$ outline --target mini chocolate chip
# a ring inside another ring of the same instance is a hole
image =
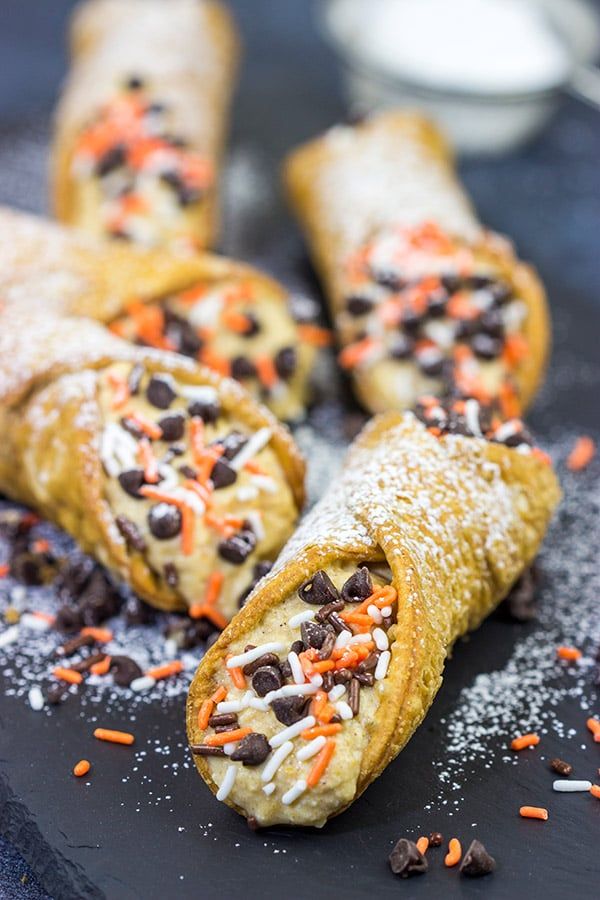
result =
[[[488,286],[493,296],[495,301],[498,305],[502,305],[510,299],[512,295],[512,291],[509,285],[503,282],[496,282]]]
[[[67,658],[84,647],[91,647],[96,643],[95,639],[90,635],[78,635],[78,636],[66,642],[55,651],[57,657]]]
[[[492,308],[483,312],[478,322],[478,328],[493,337],[502,339],[504,335],[504,327],[502,313],[497,309]]]
[[[162,431],[162,440],[168,442],[172,442],[181,440],[184,434],[185,424],[185,419],[182,413],[172,413],[160,418],[157,423]]]
[[[122,603],[122,598],[108,579],[101,567],[96,567],[81,594],[79,600],[79,607],[83,626],[94,626],[98,625],[118,612]]]
[[[247,664],[243,667],[243,673],[248,676],[252,675],[260,668],[266,666],[272,666],[279,667],[280,661],[278,656],[273,653],[266,653],[257,659]]]
[[[234,761],[240,761],[246,766],[255,766],[263,763],[270,753],[271,749],[267,739],[264,734],[253,732],[244,737],[237,745],[230,758]]]
[[[305,705],[307,699],[303,696],[294,696],[290,697],[283,697],[274,699],[270,705],[278,721],[287,726],[294,724],[303,718],[303,712]]]
[[[252,687],[258,696],[263,697],[271,691],[279,689],[282,685],[282,677],[279,668],[272,666],[263,666],[256,670],[252,677]]]
[[[283,347],[276,355],[274,359],[274,363],[277,373],[281,379],[289,379],[294,373],[297,366],[297,356],[295,348],[291,347]]]
[[[167,410],[177,395],[173,387],[169,378],[153,375],[150,380],[146,389],[146,395],[148,402],[157,408]]]
[[[481,332],[474,335],[471,342],[471,346],[475,354],[480,358],[489,360],[497,358],[502,351],[502,341],[484,332]]]
[[[295,640],[290,647],[290,651],[299,654],[303,652],[307,649],[306,646],[302,640]]]
[[[195,480],[198,474],[196,470],[190,466],[186,464],[179,466],[179,472],[187,479]]]
[[[349,625],[343,621],[337,612],[332,612],[328,618],[328,622],[332,625],[338,635],[343,631],[347,631],[351,632],[351,629]]]
[[[367,566],[362,566],[346,580],[341,590],[341,599],[348,603],[360,603],[369,597],[373,592],[373,583]]]
[[[448,293],[442,288],[434,291],[429,296],[427,310],[429,316],[433,318],[442,317],[445,313],[448,300]]]
[[[166,582],[169,587],[176,588],[179,582],[179,574],[176,565],[172,562],[168,562],[164,564],[163,569],[164,577]]]
[[[568,763],[558,758],[555,758],[550,762],[550,766],[553,771],[565,777],[567,777],[571,775],[573,771],[573,767]]]
[[[132,75],[125,81],[125,85],[126,89],[132,91],[136,91],[141,90],[144,86],[144,80],[140,77],[136,75]]]
[[[235,565],[241,565],[253,551],[256,545],[256,537],[253,531],[244,529],[231,537],[220,542],[218,545],[217,551],[220,557]]]
[[[137,499],[143,499],[138,490],[142,487],[144,480],[144,473],[143,469],[136,468],[121,472],[118,476],[118,480],[121,487],[127,494]]]
[[[253,312],[245,310],[243,314],[247,324],[242,333],[241,331],[243,337],[248,338],[253,337],[261,331],[261,326],[256,316]]]
[[[354,317],[362,316],[370,312],[373,307],[373,303],[369,298],[358,296],[350,296],[346,302],[346,307],[349,314]]]
[[[146,543],[136,524],[125,516],[121,514],[116,517],[115,522],[119,531],[124,539],[128,547],[143,553],[146,548]]]
[[[151,507],[148,516],[148,525],[153,536],[160,540],[166,540],[176,536],[180,533],[182,525],[182,516],[180,510],[176,507],[170,504],[164,503],[159,503]]]
[[[284,681],[292,677],[291,667],[288,661],[284,660],[279,667]]]
[[[407,331],[414,334],[420,327],[424,320],[423,314],[415,309],[409,306],[404,311],[402,314],[401,323],[402,327]]]
[[[414,842],[404,838],[401,838],[394,847],[389,857],[389,861],[390,867],[393,873],[403,878],[425,873],[428,868],[427,860],[419,850]]]
[[[443,835],[439,832],[432,832],[429,837],[429,847],[440,847],[443,843]]]
[[[377,283],[395,292],[401,289],[405,283],[401,277],[394,272],[381,270],[373,272],[373,277],[376,282]]]
[[[188,412],[191,417],[200,417],[206,423],[213,423],[217,421],[221,412],[220,405],[216,402],[203,402],[195,399],[188,407]]]
[[[242,380],[255,377],[257,372],[256,367],[252,361],[247,356],[240,355],[233,358],[231,362],[231,376],[237,380]]]
[[[414,341],[410,336],[401,332],[393,336],[389,349],[390,356],[395,359],[401,360],[409,358],[412,355],[414,347]]]
[[[461,281],[459,277],[455,275],[444,275],[441,279],[443,286],[447,292],[451,294],[456,292],[459,288],[461,284]]]
[[[298,592],[300,599],[309,604],[322,606],[329,603],[337,601],[339,597],[338,591],[325,571],[319,569],[312,578],[307,580],[299,587]]]
[[[134,660],[127,656],[123,655],[115,655],[110,657],[110,670],[113,675],[113,679],[116,684],[123,687],[129,687],[132,681],[142,676],[142,671],[140,667]]]
[[[422,372],[429,377],[437,377],[442,374],[444,363],[444,354],[436,347],[431,347],[416,355],[417,363]]]
[[[98,160],[95,167],[95,173],[97,177],[104,177],[125,163],[126,156],[125,149],[121,144],[117,144],[105,152]]]
[[[171,311],[165,308],[165,335],[179,353],[196,359],[202,346],[202,341],[190,322]]]
[[[229,486],[235,482],[237,478],[237,472],[226,462],[220,459],[218,459],[213,467],[210,477],[215,490],[221,489]]]
[[[460,874],[470,877],[480,877],[491,873],[495,870],[496,866],[495,860],[487,851],[483,844],[477,840],[473,840],[463,858],[460,868]]]
[[[321,648],[328,634],[327,629],[321,625],[311,621],[301,623],[301,634],[304,645],[310,647],[317,649]]]
[[[231,461],[248,442],[248,438],[240,432],[233,429],[231,432],[222,438],[218,439],[217,443],[223,447],[223,457],[226,459]]]
[[[46,692],[46,700],[51,705],[57,705],[61,703],[68,693],[68,686],[64,684],[54,684],[48,688]]]
[[[80,673],[84,673],[90,670],[92,666],[106,659],[106,654],[102,652],[96,652],[87,656],[79,662],[73,663],[71,664],[70,668]]]

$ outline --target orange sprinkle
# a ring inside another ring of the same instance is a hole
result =
[[[361,340],[347,345],[340,353],[338,359],[339,363],[342,368],[350,370],[360,365],[380,343],[371,337],[366,337]]]
[[[306,781],[309,788],[314,788],[324,774],[335,751],[336,745],[335,741],[329,738],[317,756],[316,760],[307,777]]]
[[[195,514],[193,509],[186,504],[182,504],[181,508],[182,522],[182,529],[181,533],[182,541],[182,549],[183,555],[188,556],[192,555],[194,547],[195,529]]]
[[[232,668],[228,668],[227,670],[230,676],[235,687],[242,690],[246,688],[246,682],[242,667],[234,667]],[[231,657],[227,657],[228,659]]]
[[[537,459],[541,462],[547,465],[552,465],[552,460],[550,456],[540,448],[534,445],[531,449],[531,455]]]
[[[138,452],[144,471],[144,480],[152,484],[159,481],[158,463],[157,459],[147,438],[142,438],[139,443],[138,448]]]
[[[103,741],[127,745],[134,744],[135,738],[133,734],[121,731],[110,729],[100,728],[96,728],[93,733],[93,736],[98,739]]]
[[[0,578],[4,578],[9,574],[10,570],[10,566],[7,564],[4,564],[0,565]]]
[[[335,667],[335,663],[331,660],[323,660],[312,664],[313,671],[321,674],[333,670]]]
[[[579,471],[587,467],[594,457],[596,453],[596,445],[592,438],[588,436],[580,436],[577,440],[567,459],[567,468],[572,471]]]
[[[540,742],[540,737],[532,733],[517,737],[511,741],[511,749],[514,751],[518,751],[538,745]]]
[[[250,329],[252,324],[249,318],[242,313],[229,309],[225,309],[222,314],[221,318],[223,323],[227,328],[235,333],[245,335]]]
[[[594,784],[593,783],[590,789],[590,792],[595,798],[600,799],[600,785]]]
[[[162,429],[154,422],[142,414],[136,411],[126,413],[126,418],[131,419],[139,428],[144,434],[152,440],[159,440],[162,436]]]
[[[52,672],[55,678],[65,681],[72,684],[80,684],[83,680],[83,675],[75,670],[62,667],[56,667]]]
[[[503,381],[499,388],[499,400],[500,406],[503,416],[507,419],[511,419],[519,417],[522,411],[520,402],[514,388],[508,381]]]
[[[340,732],[343,726],[339,723],[332,723],[329,724],[314,726],[301,732],[301,737],[306,740],[312,740],[317,737],[322,736],[329,737]]]
[[[227,690],[224,685],[220,685],[213,694],[210,698],[215,704],[225,699],[227,695]]]
[[[519,810],[520,817],[536,819],[546,821],[548,818],[548,812],[545,808],[529,806],[522,806]]]
[[[332,333],[327,329],[309,323],[307,324],[299,324],[297,327],[298,334],[301,341],[316,347],[325,347],[331,345],[332,341]]]
[[[245,469],[253,474],[263,475],[267,474],[266,470],[261,467],[256,461],[252,460],[248,460],[244,465]]]
[[[32,545],[32,550],[36,553],[44,553],[48,551],[50,547],[49,541],[45,539],[39,539],[34,541]]]
[[[272,358],[266,355],[263,355],[258,357],[254,360],[258,375],[261,382],[265,388],[270,389],[278,382],[279,377]]]
[[[176,506],[181,509],[186,505],[183,500],[157,488],[148,485],[144,485],[138,490],[141,495],[156,502],[164,502]]]
[[[586,722],[587,727],[594,737],[594,741],[600,743],[600,721],[592,717],[589,717]]]
[[[204,346],[200,352],[199,360],[202,364],[215,371],[227,377],[230,375],[231,367],[229,360],[219,355],[208,347]]]
[[[527,357],[529,350],[529,344],[522,334],[513,333],[506,337],[502,353],[503,358],[507,365],[512,368],[516,367],[521,360]]]
[[[111,657],[107,654],[103,659],[91,666],[90,670],[92,674],[99,675],[105,675],[109,672],[111,664]]]
[[[51,625],[54,625],[56,617],[54,615],[41,611],[34,611],[30,614],[35,617],[47,622]]]
[[[183,663],[179,660],[175,660],[173,661],[151,669],[145,674],[157,680],[161,680],[180,673],[183,669]]]
[[[222,630],[228,625],[228,621],[216,608],[204,603],[199,603],[197,604],[192,604],[188,611],[191,618],[207,618],[218,628]]]
[[[581,658],[582,652],[578,649],[574,647],[564,646],[559,646],[556,652],[559,659],[570,661],[575,661]]]
[[[319,689],[315,694],[313,699],[310,704],[310,714],[317,718],[328,703],[328,698],[327,693]]]
[[[111,405],[112,409],[117,410],[123,407],[130,400],[130,390],[126,380],[117,376],[113,373],[109,373],[108,378],[109,383],[113,391],[113,397]]]
[[[444,862],[447,867],[452,867],[458,864],[462,855],[462,848],[460,842],[457,838],[452,838],[449,842],[449,850],[445,857]]]
[[[203,701],[203,702],[198,713],[198,728],[203,731],[208,727],[208,723],[213,711],[215,705],[211,698]]]
[[[89,636],[99,643],[107,643],[113,639],[113,632],[109,629],[89,626],[81,629],[80,636]]]
[[[199,462],[202,458],[205,449],[204,432],[204,423],[201,417],[195,416],[191,419],[190,426],[190,437],[192,448],[192,452],[195,462]]]
[[[77,777],[81,777],[86,775],[90,771],[91,765],[88,760],[82,759],[74,766],[73,770],[73,774]]]
[[[420,836],[416,843],[417,848],[421,854],[425,854],[429,846],[429,838],[425,836]]]
[[[205,593],[204,602],[209,605],[213,605],[217,602],[224,582],[224,574],[218,571],[214,571],[209,577]]]
[[[209,746],[221,746],[238,741],[245,737],[253,731],[250,727],[242,727],[227,732],[223,732],[210,735],[205,738],[205,744]]]

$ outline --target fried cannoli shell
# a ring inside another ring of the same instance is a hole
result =
[[[96,110],[113,97],[129,77],[135,76],[151,84],[160,101],[167,103],[173,118],[173,132],[210,161],[217,175],[216,183],[206,194],[194,241],[199,249],[215,244],[218,227],[218,177],[227,129],[228,113],[239,58],[239,44],[236,29],[226,7],[215,0],[171,0],[167,4],[160,0],[87,0],[76,10],[71,27],[71,68],[55,117],[55,132],[51,163],[52,198],[55,216],[65,223],[76,224],[75,183],[71,171],[73,154],[78,137]]]
[[[202,740],[196,719],[201,702],[211,696],[222,679],[227,655],[240,652],[268,613],[294,594],[305,580],[341,561],[388,563],[398,595],[398,610],[388,672],[383,682],[375,718],[370,724],[353,795],[356,799],[403,748],[427,712],[441,684],[445,659],[457,638],[478,626],[502,599],[536,555],[561,492],[551,466],[534,455],[469,437],[448,436],[437,439],[410,413],[389,413],[372,419],[350,449],[341,476],[286,545],[273,571],[260,582],[250,599],[202,661],[190,689],[187,711],[188,738],[192,744]],[[195,756],[196,767],[213,792],[217,790],[208,757]],[[250,796],[243,807],[231,798],[226,801],[245,817],[254,816],[253,801],[264,803],[264,798]],[[287,822],[289,807],[281,806],[280,816],[270,813],[269,821]],[[328,811],[330,816],[339,813],[349,804]],[[277,635],[260,634],[261,640],[277,639]]]
[[[209,253],[183,257],[161,250],[150,250],[128,244],[101,241],[89,235],[7,207],[0,207],[0,288],[3,304],[43,315],[47,314],[88,317],[108,324],[126,311],[130,301],[153,302],[199,284],[209,287],[225,279],[247,284],[259,299],[264,297],[278,306],[282,317],[288,320],[292,334],[295,324],[289,311],[289,295],[279,282],[251,266]],[[286,396],[272,404],[278,417],[286,420],[298,417],[308,400],[310,371],[314,360],[315,348],[297,340],[296,348],[298,364]]]
[[[299,510],[303,500],[303,461],[289,433],[267,410],[257,405],[239,385],[175,354],[137,348],[110,334],[105,328],[91,320],[29,313],[9,307],[2,314],[0,333],[0,429],[4,437],[0,445],[0,491],[7,496],[32,507],[70,533],[84,549],[128,583],[142,597],[156,607],[167,609],[185,608],[176,592],[155,574],[141,553],[128,547],[118,528],[102,489],[104,475],[100,455],[101,418],[97,391],[101,370],[114,362],[140,363],[149,372],[168,373],[184,385],[209,385],[216,389],[224,415],[230,413],[252,430],[266,426],[272,430],[271,444],[285,475]]]
[[[528,311],[521,331],[530,348],[514,374],[523,411],[530,405],[543,380],[550,348],[551,329],[545,291],[534,269],[517,258],[508,239],[483,229],[455,171],[451,151],[437,128],[418,113],[391,111],[373,116],[354,126],[340,126],[292,151],[284,164],[284,180],[290,202],[304,229],[313,261],[321,278],[334,320],[343,310],[348,288],[344,272],[349,256],[380,230],[395,226],[410,227],[433,221],[450,237],[456,249],[468,248],[475,263],[492,267],[526,305]],[[353,370],[354,387],[362,404],[372,412],[382,412],[394,405],[377,389],[371,368]]]

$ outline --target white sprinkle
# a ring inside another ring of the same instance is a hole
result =
[[[18,625],[13,625],[1,634],[0,635],[0,648],[5,647],[13,643],[18,639],[20,630]]]
[[[261,780],[264,782],[270,782],[279,768],[286,758],[293,751],[293,743],[289,741],[276,750],[275,751],[265,765],[261,775]]]
[[[293,679],[296,684],[303,684],[305,681],[305,676],[297,654],[293,651],[290,651],[287,658],[291,669]]]
[[[269,784],[264,785],[262,789],[264,794],[268,796],[269,796],[275,791],[276,787],[276,786],[273,781],[268,783]]]
[[[305,792],[307,788],[307,782],[303,779],[299,779],[281,798],[283,805],[289,805]]]
[[[242,503],[254,500],[258,497],[259,491],[257,487],[253,485],[241,485],[236,492],[236,499]]]
[[[345,630],[340,633],[336,639],[335,645],[335,649],[341,649],[348,645],[352,637],[351,632]]]
[[[346,690],[346,686],[343,684],[338,684],[333,687],[328,693],[328,697],[331,702],[334,702],[338,700],[345,694]]]
[[[465,418],[467,426],[472,433],[477,437],[483,437],[480,427],[479,420],[479,402],[472,398],[465,401]]]
[[[391,656],[390,650],[387,650],[382,652],[380,656],[375,670],[374,675],[375,680],[382,680],[386,676]]]
[[[250,704],[250,700],[254,698],[253,690],[247,690],[242,697],[236,700],[228,701],[222,701],[217,704],[217,713],[237,713],[247,708]]]
[[[299,761],[305,761],[316,755],[326,743],[326,738],[322,735],[320,735],[301,748],[297,753],[296,756]]]
[[[314,612],[310,610],[306,610],[299,613],[290,618],[288,623],[289,627],[294,628],[299,627],[302,623],[307,621],[313,618]]]
[[[36,685],[31,687],[28,693],[28,699],[30,707],[35,711],[39,711],[43,709],[44,705],[44,698],[41,689]]]
[[[343,720],[349,720],[353,718],[353,713],[351,707],[344,701],[338,701],[335,706],[337,712]]]
[[[309,680],[311,684],[312,685],[316,688],[320,688],[322,686],[323,680],[322,676],[319,674],[317,674],[310,677]]]
[[[367,613],[373,620],[377,624],[381,624],[383,620],[382,612],[372,603],[367,609]]]
[[[254,511],[250,511],[245,514],[245,518],[249,523],[258,541],[261,541],[265,536],[265,532],[260,511],[255,510]]]
[[[553,783],[553,790],[559,792],[582,792],[589,791],[592,786],[591,781],[581,780],[555,780]]]
[[[239,741],[235,741],[224,745],[223,748],[225,755],[230,756],[233,754],[238,745]]]
[[[233,458],[229,463],[230,467],[238,471],[264,448],[271,438],[272,432],[270,428],[264,427],[251,436],[247,442]]]
[[[284,649],[284,644],[280,642],[268,642],[243,653],[233,656],[227,661],[226,665],[228,669],[243,667],[248,664],[253,662],[258,659],[263,655],[271,652],[275,653]]]
[[[218,393],[216,389],[208,385],[179,385],[178,391],[183,397],[205,403],[215,403],[218,399]]]
[[[255,697],[254,696],[249,699],[247,706],[251,708],[263,711],[267,711],[269,707],[263,698]]]
[[[390,606],[386,606],[381,609],[381,613],[383,618],[386,618],[392,615],[392,607]]]
[[[291,696],[304,695],[308,695],[316,693],[318,689],[318,685],[311,683],[291,685],[285,685],[281,688],[270,692],[264,698],[269,705],[273,700]]]
[[[315,716],[309,715],[300,720],[277,733],[269,739],[269,743],[272,748],[276,748],[298,736],[304,730],[313,727],[316,723]]]
[[[389,641],[387,635],[383,629],[379,628],[375,628],[373,631],[372,636],[378,650],[383,651],[387,650],[389,647]]]
[[[234,785],[236,779],[238,767],[234,764],[228,767],[220,787],[216,795],[217,800],[224,801],[230,793]]]
[[[165,657],[168,659],[175,659],[179,653],[179,649],[177,643],[174,638],[170,638],[165,641],[164,647]]]
[[[275,480],[269,476],[257,474],[253,474],[251,479],[253,484],[261,491],[272,494],[277,492],[278,489]]]
[[[19,623],[22,626],[33,631],[40,632],[46,632],[50,627],[50,622],[45,618],[28,613],[24,613],[20,618]]]
[[[349,639],[348,644],[350,645],[354,644],[358,644],[370,642],[372,638],[370,633],[366,634],[361,633],[361,634],[354,635]]]
[[[155,679],[149,675],[143,675],[133,680],[130,685],[131,690],[136,693],[143,693],[151,689],[156,683]]]

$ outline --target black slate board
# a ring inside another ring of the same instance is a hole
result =
[[[594,777],[600,756],[588,739],[579,698],[564,698],[556,714],[577,735],[564,742],[553,731],[544,737],[543,753],[522,754],[515,767],[500,762],[509,733],[491,742],[498,755],[489,768],[476,757],[459,792],[447,791],[448,804],[427,809],[440,793],[438,761],[444,761],[447,723],[460,707],[460,690],[472,687],[478,674],[503,669],[525,639],[542,626],[510,624],[500,612],[457,649],[434,707],[407,748],[351,810],[319,832],[278,830],[253,835],[239,818],[213,799],[189,767],[173,775],[172,761],[186,761],[182,698],[164,708],[140,707],[135,728],[140,748],[151,740],[171,753],[150,752],[139,772],[133,775],[131,750],[95,743],[88,715],[72,700],[50,716],[33,713],[22,699],[0,699],[0,832],[8,836],[55,899],[106,897],[112,900],[214,897],[240,898],[268,896],[279,889],[291,898],[338,896],[475,897],[596,897],[600,803],[579,795],[553,795],[547,761],[556,754],[568,757],[580,777]],[[469,162],[463,174],[484,220],[515,237],[523,256],[534,259],[548,284],[555,322],[555,348],[550,377],[531,418],[532,427],[564,458],[563,434],[599,433],[597,339],[600,317],[596,288],[600,278],[597,239],[600,204],[597,164],[600,148],[600,122],[593,113],[568,104],[543,139],[522,154],[501,161]],[[267,266],[293,286],[318,295],[297,231],[284,211],[277,183],[277,163],[288,147],[340,118],[343,112],[333,61],[314,36],[305,2],[240,1],[234,4],[245,35],[246,58],[234,117],[226,250]],[[43,153],[48,107],[56,87],[62,19],[69,3],[63,1],[46,10],[36,8],[28,23],[15,8],[1,39],[0,54],[11,44],[10,81],[2,89],[1,108],[20,117],[0,132],[0,200],[33,209],[42,207]],[[442,850],[430,851],[431,870],[425,877],[401,883],[389,873],[385,859],[395,839],[433,831],[483,840],[498,860],[498,873],[482,882],[467,882],[441,865]],[[548,541],[545,558],[554,575],[541,592],[545,612],[564,599],[556,561],[580,555],[584,577],[598,534],[583,534],[578,520],[593,524],[597,463],[587,473],[566,479],[568,499]],[[552,816],[545,824],[519,820],[516,810],[524,801],[549,806]],[[340,426],[327,405],[314,411],[311,421],[334,443]],[[72,762],[87,755],[95,762],[90,788],[68,775]],[[248,198],[242,173],[249,160],[258,167],[260,198]],[[20,96],[29,109],[45,104],[38,120],[25,122],[13,99]],[[358,412],[344,392],[346,419],[354,423]],[[26,33],[32,59],[15,51]]]

